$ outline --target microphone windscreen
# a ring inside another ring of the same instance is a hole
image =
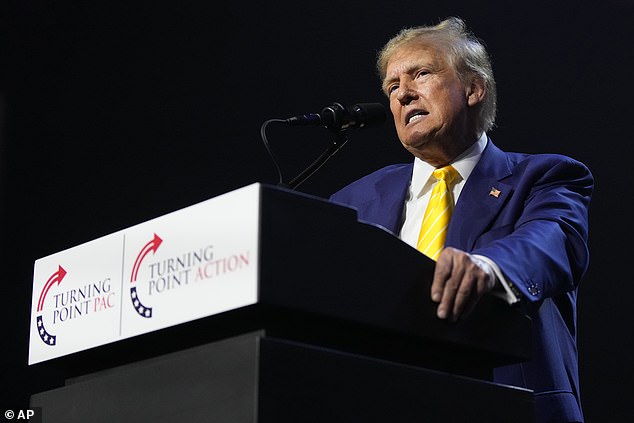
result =
[[[360,103],[352,106],[351,108],[354,115],[358,116],[358,118],[353,120],[359,121],[359,127],[377,126],[384,123],[387,117],[387,114],[384,106],[380,103]]]

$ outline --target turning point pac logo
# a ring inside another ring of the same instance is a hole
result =
[[[44,302],[51,287],[55,284],[59,285],[66,275],[68,273],[58,264],[58,270],[49,277],[40,294],[37,307],[37,328],[40,338],[45,344],[53,346],[56,345],[56,336],[49,333],[44,326],[43,315]]]
[[[57,270],[49,276],[39,295],[36,311],[36,324],[39,337],[46,345],[54,346],[59,343],[58,337],[50,331],[52,326],[63,325],[72,321],[82,319],[92,314],[115,308],[115,294],[112,290],[111,278],[107,277],[93,282],[82,281],[79,287],[75,281],[71,280],[63,284],[61,282],[68,278],[68,272],[59,264]]]

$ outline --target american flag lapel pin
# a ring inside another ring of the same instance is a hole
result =
[[[501,195],[501,191],[494,187],[492,187],[489,193],[489,195],[494,197],[497,198]]]

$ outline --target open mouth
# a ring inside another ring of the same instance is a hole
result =
[[[416,111],[407,116],[406,123],[407,124],[409,124],[419,119],[428,114],[428,112],[422,111]]]

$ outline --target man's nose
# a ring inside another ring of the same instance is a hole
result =
[[[411,83],[405,81],[401,81],[398,88],[397,96],[397,100],[402,104],[407,104],[413,100],[416,96],[416,92],[411,85]]]

